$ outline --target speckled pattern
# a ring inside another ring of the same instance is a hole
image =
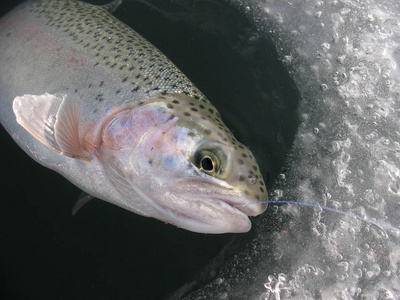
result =
[[[179,97],[166,97],[167,107],[174,110],[174,114],[184,118],[210,120],[217,123],[217,132],[205,130],[204,137],[222,141],[234,149],[233,159],[240,169],[236,184],[250,188],[244,188],[244,192],[258,201],[266,200],[266,188],[257,163],[248,148],[236,140],[232,133],[224,124],[218,111],[210,102],[180,70],[163,54],[144,38],[113,16],[103,7],[72,0],[38,0],[25,2],[21,7],[29,12],[29,16],[37,19],[52,34],[71,48],[89,59],[94,68],[99,68],[112,75],[113,78],[121,81],[120,87],[113,92],[115,97],[129,98],[129,93],[134,98],[139,99],[134,95],[142,95],[135,105],[141,105],[151,98],[177,94],[184,94],[192,99],[188,102],[180,103]],[[104,107],[105,102],[113,102],[109,95],[104,94],[110,90],[103,78],[99,77],[100,82],[90,82],[86,89],[95,88],[97,92],[94,99]],[[94,112],[99,114],[96,109],[102,106],[96,105]]]
[[[240,185],[246,186],[251,185],[251,191],[244,189],[245,193],[248,195],[254,195],[254,201],[261,201],[266,199],[266,188],[256,160],[248,148],[237,140],[232,133],[223,122],[219,113],[210,103],[203,101],[203,99],[197,101],[193,98],[189,101],[181,101],[182,97],[166,96],[161,95],[160,98],[168,102],[167,107],[168,108],[173,110],[175,115],[185,116],[186,118],[209,120],[216,123],[217,129],[213,131],[207,128],[198,134],[200,134],[207,139],[220,141],[230,146],[233,150],[233,159],[236,160],[232,163],[238,165],[240,169],[239,174],[237,179]],[[187,134],[189,139],[193,132],[189,131]]]
[[[122,83],[131,85],[131,91],[135,92],[140,90],[151,95],[157,93],[184,93],[199,99],[204,97],[200,91],[179,71],[175,65],[171,62],[157,49],[140,35],[110,14],[104,8],[77,1],[41,0],[37,1],[30,1],[25,4],[32,15],[44,21],[46,25],[52,28],[62,35],[63,39],[77,51],[85,54],[93,59],[94,65],[103,69],[120,79]]]

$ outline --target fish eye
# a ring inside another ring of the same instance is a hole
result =
[[[200,170],[204,171],[208,173],[215,171],[216,163],[210,156],[207,155],[203,157],[200,162]]]
[[[207,149],[203,149],[196,152],[194,159],[195,164],[200,170],[201,171],[213,176],[215,176],[219,174],[221,170],[221,160],[218,154],[214,151]]]

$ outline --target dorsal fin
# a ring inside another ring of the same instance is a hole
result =
[[[43,144],[54,151],[59,152],[64,155],[86,160],[90,160],[90,156],[85,152],[80,143],[79,132],[79,121],[81,112],[81,108],[75,99],[65,95],[59,95],[46,93],[41,95],[32,95],[28,94],[15,97],[13,104],[13,109],[17,122],[34,137]]]
[[[109,3],[102,5],[103,9],[104,8],[111,13],[115,12],[118,7],[122,4],[123,0],[114,0]]]

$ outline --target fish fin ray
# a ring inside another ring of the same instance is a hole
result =
[[[28,94],[15,97],[13,101],[13,109],[17,122],[34,137],[49,148],[57,152],[61,152],[60,148],[56,142],[54,136],[54,127],[57,112],[63,100],[64,99],[60,96],[53,95],[47,93],[40,95],[32,95]]]
[[[115,12],[120,5],[122,4],[123,0],[114,0],[109,3],[102,5],[103,9],[104,8],[111,13]]]
[[[77,213],[82,207],[93,199],[95,198],[95,197],[91,195],[84,192],[83,191],[74,205],[72,209],[72,214],[74,217]]]
[[[61,150],[63,155],[69,156],[75,158],[86,160],[90,160],[90,156],[86,153],[82,146],[80,141],[79,130],[79,124],[81,112],[81,106],[73,99],[67,99],[63,101],[63,102],[58,111],[54,128],[55,138],[57,144]]]

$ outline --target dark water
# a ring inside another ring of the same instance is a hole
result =
[[[211,278],[219,264],[214,261],[212,270],[203,268],[228,244],[235,240],[234,246],[225,254],[232,255],[257,229],[256,222],[251,233],[239,235],[207,235],[188,232],[152,219],[141,217],[112,205],[96,200],[84,207],[75,217],[71,217],[71,208],[81,192],[61,176],[35,163],[15,144],[2,127],[0,133],[3,181],[1,181],[2,205],[0,212],[0,285],[0,299],[162,299],[184,284],[194,280],[203,269],[203,279]],[[238,9],[223,1],[160,1],[149,1],[152,6],[140,1],[126,1],[115,15],[148,39],[170,58],[208,97],[220,111],[224,120],[239,140],[251,147],[266,177],[272,182],[283,166],[287,151],[291,145],[297,124],[296,110],[298,101],[298,95],[268,38],[257,32],[253,24],[243,16]],[[14,1],[1,7],[1,15],[21,1]]]

